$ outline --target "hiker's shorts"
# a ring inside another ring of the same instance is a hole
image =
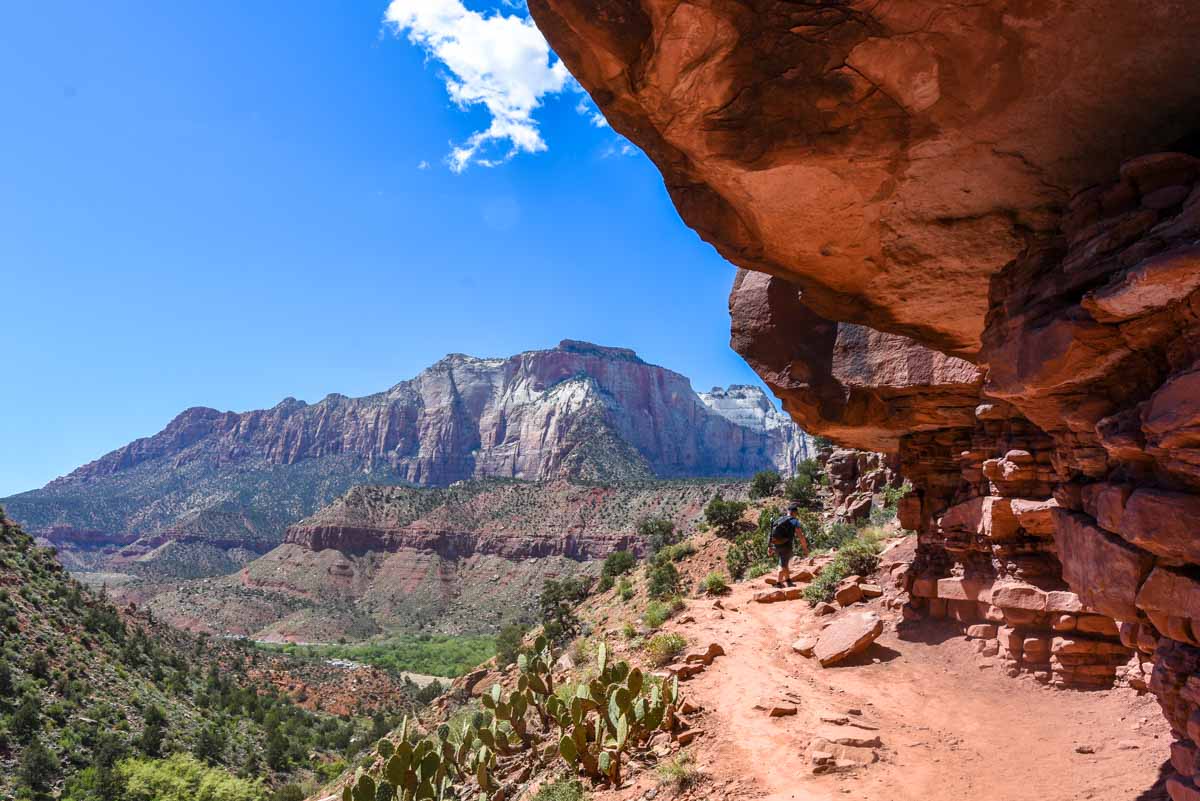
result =
[[[788,566],[793,554],[793,547],[790,545],[776,545],[775,548],[776,554],[781,568],[786,569]]]

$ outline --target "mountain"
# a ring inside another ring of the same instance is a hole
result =
[[[195,631],[244,635],[260,640],[326,642],[342,638],[357,640],[392,632],[493,633],[505,622],[533,617],[544,580],[598,571],[599,559],[618,549],[643,550],[635,529],[642,518],[669,518],[681,533],[692,530],[701,519],[703,507],[717,492],[731,499],[746,498],[748,482],[680,480],[630,482],[619,486],[584,485],[563,480],[537,483],[505,479],[460,482],[451,487],[359,486],[308,518],[289,527],[283,544],[229,576],[174,583],[139,582],[113,589],[120,597],[144,604],[156,618]]]
[[[567,340],[554,349],[525,352],[506,359],[484,359],[455,354],[383,392],[360,398],[331,395],[313,405],[289,398],[270,409],[238,413],[198,407],[184,411],[156,435],[136,440],[37,490],[3,499],[12,516],[57,549],[71,570],[197,576],[227,574],[279,544],[287,527],[359,484],[446,486],[458,481],[497,477],[538,481],[566,479],[608,483],[654,478],[744,477],[766,467],[788,472],[806,452],[808,438],[772,407],[762,390],[742,386],[698,395],[684,376],[641,360],[633,351]]]

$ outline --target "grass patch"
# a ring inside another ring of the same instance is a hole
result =
[[[659,783],[661,787],[668,788],[678,794],[686,791],[698,784],[702,776],[700,771],[695,765],[694,758],[689,752],[680,752],[676,756],[660,765],[658,769]]]
[[[583,801],[586,797],[585,791],[580,782],[573,778],[564,776],[557,779],[552,782],[542,785],[534,797],[534,801]]]
[[[496,637],[484,635],[464,636],[436,635],[396,635],[385,639],[355,644],[319,644],[307,645],[285,644],[257,644],[260,648],[277,651],[296,657],[321,660],[342,659],[369,664],[392,673],[410,672],[452,678],[463,675],[496,654]]]
[[[648,663],[656,668],[670,663],[687,647],[687,640],[682,636],[675,633],[660,633],[650,638],[644,648]]]
[[[774,563],[768,562],[759,562],[750,566],[745,573],[746,579],[755,579],[767,574],[775,569]]]
[[[659,627],[675,614],[685,608],[682,599],[677,596],[664,601],[655,600],[648,603],[643,619],[648,627],[655,629]]]

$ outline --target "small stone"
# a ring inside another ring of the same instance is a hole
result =
[[[779,717],[792,716],[796,715],[798,711],[797,706],[783,705],[777,705],[770,708],[769,712],[769,716],[775,718]]]
[[[813,613],[817,616],[826,616],[834,613],[838,610],[833,605],[826,602],[820,602],[813,609]]]
[[[1076,746],[1075,752],[1081,754],[1094,754],[1095,752],[1094,748],[1091,745],[1084,744]]]

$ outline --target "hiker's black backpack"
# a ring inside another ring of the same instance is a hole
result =
[[[794,530],[791,524],[791,517],[788,515],[783,515],[772,522],[770,538],[770,544],[775,546],[786,545],[790,545],[794,539]]]

